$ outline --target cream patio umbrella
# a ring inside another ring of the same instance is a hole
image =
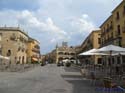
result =
[[[112,45],[108,45],[106,46],[101,48],[96,51],[96,53],[105,53],[109,55],[110,55],[110,61],[112,64],[112,57],[113,55],[117,55],[121,54],[121,55],[125,54],[125,48],[120,47],[118,46]],[[122,61],[121,59],[121,63],[122,65]]]
[[[111,56],[116,55],[125,55],[125,48],[123,48],[118,46],[112,45],[108,45],[106,46],[101,48],[96,51],[95,53],[104,53],[110,55],[110,60],[113,61],[112,60]],[[111,62],[111,63],[112,63],[113,62]]]
[[[97,56],[95,55],[99,56],[102,56],[107,55],[109,54],[103,53],[96,52],[99,50],[94,48],[92,49],[91,49],[85,52],[79,54],[80,57],[81,55],[84,56]]]
[[[125,48],[124,48],[117,46],[113,45],[110,45],[103,47],[97,50],[96,52],[99,53],[104,53],[112,55],[112,54],[119,53],[125,53]]]
[[[98,49],[95,49],[95,48],[91,49],[87,51],[79,54],[81,56],[82,55],[82,56],[102,56],[102,55],[104,56],[104,55],[109,55],[105,53],[97,53]],[[93,67],[92,66],[90,72],[91,73],[91,71],[94,71],[95,74],[97,74],[97,72],[99,72],[99,71],[97,71],[97,69],[95,69],[95,66],[93,65]],[[93,69],[92,69],[93,68]]]
[[[108,55],[106,53],[102,53],[96,52],[99,50],[94,48],[92,49],[91,49],[85,52],[78,54],[81,55],[87,55],[85,56],[90,55]]]

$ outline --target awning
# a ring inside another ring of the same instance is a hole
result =
[[[38,61],[38,59],[36,58],[32,58],[33,61]]]
[[[10,60],[9,59],[11,58],[0,55],[0,59]]]

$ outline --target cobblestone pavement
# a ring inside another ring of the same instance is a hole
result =
[[[0,93],[103,93],[100,91],[95,91],[95,87],[90,84],[90,80],[87,80],[82,77],[78,69],[76,69],[72,67],[67,68],[65,67],[58,67],[54,64],[49,64],[45,66],[42,66],[44,67],[39,66],[26,72],[21,73],[13,72],[0,72]]]

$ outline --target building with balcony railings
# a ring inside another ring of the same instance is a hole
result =
[[[125,47],[125,41],[124,43],[125,39],[125,0],[123,0],[112,12],[113,20],[113,24],[114,30],[113,28],[114,36],[114,42],[112,42],[116,45],[123,47]]]
[[[28,35],[18,27],[0,27],[0,54],[4,56],[6,56],[10,58],[10,64],[22,64],[27,63],[27,54],[26,56],[27,47]]]
[[[111,16],[109,16],[105,22],[102,22],[104,23],[100,26],[101,30],[101,44],[100,48],[101,47],[111,44],[123,47],[125,47],[125,0],[123,0],[112,12]],[[111,60],[113,60],[111,64],[110,62],[110,58],[107,60],[109,60],[109,64],[118,65],[119,67],[120,63],[120,56],[114,56],[116,57]],[[125,56],[121,57],[124,58],[121,60],[125,61]],[[117,60],[117,63],[114,62],[114,60]],[[122,68],[123,66],[124,65],[125,68],[125,64],[123,64],[122,64]],[[125,69],[124,70],[125,72]]]
[[[100,39],[101,38],[100,35],[101,37],[100,30],[95,30],[93,31],[89,34],[89,35],[83,42],[79,48],[80,48],[77,54],[81,54],[79,53],[85,52],[91,49],[96,48],[96,49],[100,47],[100,42],[101,44]],[[89,56],[80,55],[82,56],[78,56],[79,60],[84,64],[96,64],[94,65],[99,64],[100,64],[101,60],[101,57],[99,56],[94,55],[92,56],[87,55]]]
[[[112,12],[111,16],[108,18],[107,19],[100,27],[101,29],[101,38],[102,36],[101,41],[101,47],[111,44],[113,44],[119,46],[125,47],[125,41],[124,43],[125,39],[125,0],[123,0]]]
[[[28,62],[39,62],[41,57],[40,52],[40,46],[39,45],[40,43],[36,40],[30,37],[28,39],[27,48],[28,46],[27,52],[27,56]]]
[[[67,43],[68,42],[62,42],[62,46],[59,46],[57,45],[55,50],[53,50],[53,60],[57,63],[61,61],[66,59],[71,60],[76,60],[75,56],[76,58],[76,55],[75,48],[71,46],[69,47]]]

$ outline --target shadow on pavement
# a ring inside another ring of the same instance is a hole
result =
[[[69,83],[72,84],[73,88],[73,92],[71,93],[100,93],[102,92],[97,92],[95,89],[97,88],[94,86],[92,86],[90,80],[84,79],[83,79],[81,75],[61,75],[62,78]]]

